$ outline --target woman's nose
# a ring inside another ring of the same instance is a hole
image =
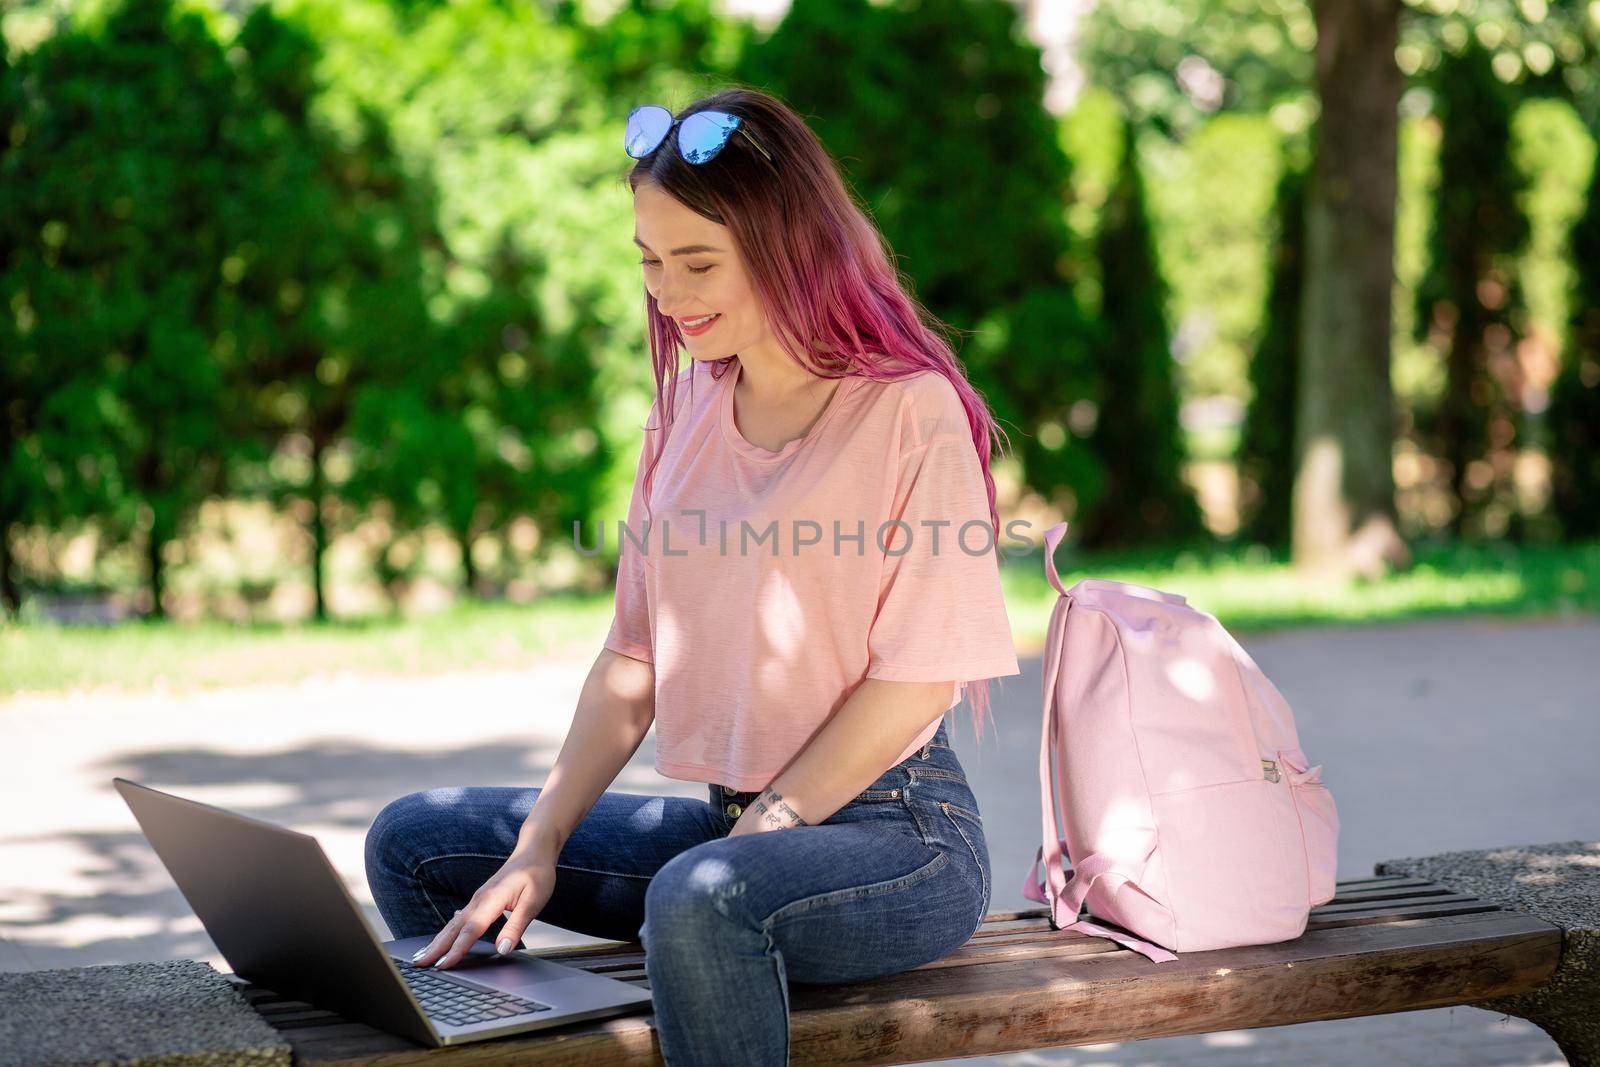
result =
[[[688,313],[679,308],[674,295],[664,288],[657,293],[657,308],[663,315],[675,319],[686,316]]]

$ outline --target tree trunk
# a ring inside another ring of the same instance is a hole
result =
[[[1447,356],[1447,384],[1438,426],[1444,457],[1450,469],[1450,490],[1455,509],[1447,525],[1452,537],[1459,541],[1465,532],[1468,508],[1467,467],[1471,458],[1469,451],[1470,422],[1474,415],[1487,418],[1488,412],[1477,410],[1471,395],[1475,368],[1485,362],[1478,346],[1483,325],[1476,316],[1460,315],[1450,340],[1451,346]]]
[[[311,506],[311,530],[313,538],[312,573],[314,592],[314,619],[320,623],[328,620],[325,584],[324,561],[328,543],[328,533],[324,514],[325,480],[323,464],[326,445],[313,435],[311,450],[311,481],[309,494]]]
[[[2,523],[0,527],[0,606],[3,606],[4,612],[14,618],[20,617],[20,590],[16,572],[15,561],[9,547],[10,523]]]
[[[151,512],[151,521],[146,540],[147,585],[151,603],[149,618],[162,620],[166,618],[164,607],[164,574],[163,547],[171,533],[171,526],[164,512],[165,504],[161,491],[164,486],[159,438],[153,435],[138,463],[138,490]]]
[[[165,536],[161,519],[158,513],[153,519],[146,544],[146,553],[148,584],[151,600],[150,618],[161,620],[166,618],[163,604],[164,584],[164,571],[162,553]]]
[[[1384,574],[1386,562],[1402,568],[1411,555],[1398,533],[1392,470],[1392,445],[1395,427],[1390,376],[1390,344],[1399,98],[1403,80],[1394,59],[1400,0],[1315,0],[1317,87],[1321,103],[1307,206],[1305,293],[1301,320],[1302,364],[1297,401],[1296,467],[1293,503],[1293,561],[1299,570],[1340,576]]]
[[[456,534],[460,548],[464,575],[464,597],[476,599],[478,595],[478,574],[472,553],[473,535],[469,530],[458,530]]]

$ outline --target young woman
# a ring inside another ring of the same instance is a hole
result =
[[[449,969],[481,938],[509,952],[534,918],[594,937],[642,941],[662,1055],[667,1064],[786,1064],[789,1054],[788,983],[838,984],[911,969],[963,946],[988,912],[992,873],[978,807],[942,722],[967,683],[978,716],[991,678],[1019,674],[998,577],[990,414],[923,310],[903,289],[882,239],[852,198],[832,159],[794,111],[761,92],[735,88],[698,101],[677,114],[649,105],[630,115],[627,143],[657,397],[644,440],[625,529],[613,625],[585,684],[570,732],[544,787],[466,787],[416,792],[385,806],[366,838],[367,875],[380,911],[396,938],[438,931],[415,962]],[[709,801],[608,790],[654,724],[658,772],[709,786]],[[692,362],[677,372],[680,346]]]

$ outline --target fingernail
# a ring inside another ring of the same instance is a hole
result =
[[[511,951],[513,947],[513,940],[507,937],[500,940],[496,945],[497,951],[500,955],[504,955]]]
[[[418,950],[411,958],[412,962],[414,962],[422,957],[426,953],[427,949],[426,947]]]

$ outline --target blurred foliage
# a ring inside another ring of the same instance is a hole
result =
[[[1407,76],[1428,75],[1452,55],[1464,53],[1470,41],[1488,52],[1491,67],[1500,82],[1518,87],[1520,97],[1554,96],[1574,103],[1592,124],[1600,120],[1600,82],[1595,61],[1600,49],[1600,13],[1590,0],[1406,0],[1408,17],[1401,21],[1402,32],[1395,58]]]
[[[1147,172],[1151,216],[1163,272],[1172,287],[1173,354],[1183,396],[1231,396],[1243,400],[1248,361],[1267,290],[1273,192],[1282,164],[1282,137],[1265,116],[1229,114],[1217,116],[1180,145],[1143,129],[1134,135]]]
[[[1081,56],[1092,84],[1110,89],[1127,98],[1133,122],[1179,140],[1201,127],[1209,116],[1221,110],[1260,114],[1280,109],[1280,121],[1303,125],[1310,115],[1311,51],[1317,33],[1309,4],[1295,0],[1135,0],[1123,3],[1095,5],[1083,28]]]
[[[1134,0],[1095,5],[1083,27],[1081,55],[1091,82],[1127,96],[1135,121],[1181,141],[1217,112],[1270,113],[1284,133],[1301,133],[1315,117],[1316,105],[1311,88],[1316,27],[1311,5],[1303,0]],[[1600,78],[1593,63],[1600,45],[1600,21],[1590,0],[1405,0],[1396,59],[1406,76],[1427,75],[1449,54],[1462,52],[1470,38],[1488,50],[1500,81],[1523,85],[1527,94],[1561,96],[1577,103],[1591,122],[1600,117]]]
[[[395,598],[438,567],[429,540],[445,529],[459,561],[445,583],[499,596],[538,565],[540,587],[597,578],[566,542],[573,524],[622,511],[651,386],[620,130],[630,107],[653,100],[674,108],[733,79],[772,89],[803,113],[836,156],[928,309],[953,327],[960,356],[1008,433],[1025,488],[1084,528],[1130,478],[1182,502],[1183,443],[1231,441],[1217,417],[1179,433],[1179,401],[1251,403],[1238,462],[1260,508],[1286,510],[1285,440],[1292,440],[1293,245],[1283,239],[1293,178],[1312,122],[1310,8],[1287,0],[1147,0],[1095,7],[1081,29],[1090,88],[1060,120],[1041,108],[1045,75],[1012,5],[998,0],[842,0],[796,5],[770,33],[717,13],[710,0],[558,0],[533,7],[482,0],[295,0],[223,5],[211,0],[12,0],[0,13],[0,532],[0,600],[75,580],[56,559],[79,530],[99,530],[92,581],[199,585],[207,501],[258,499],[301,526],[305,545],[238,578],[257,598],[292,567],[321,589],[326,566],[374,572]],[[1499,401],[1518,427],[1515,448],[1548,447],[1556,481],[1552,512],[1516,489],[1516,508],[1541,535],[1595,530],[1597,307],[1594,167],[1600,8],[1543,0],[1413,0],[1396,58],[1412,81],[1403,103],[1393,345],[1407,532],[1426,536],[1450,521],[1428,413],[1447,395],[1447,349],[1428,343],[1417,310],[1438,305],[1437,271],[1461,208],[1434,190],[1494,178],[1506,213],[1527,217],[1528,239],[1496,266],[1527,308],[1513,320],[1525,377]],[[1505,112],[1493,130],[1447,122],[1446,60],[1470,45],[1485,56]],[[1090,435],[1117,416],[1161,447],[1097,449]],[[1265,510],[1244,535],[1275,542]]]

